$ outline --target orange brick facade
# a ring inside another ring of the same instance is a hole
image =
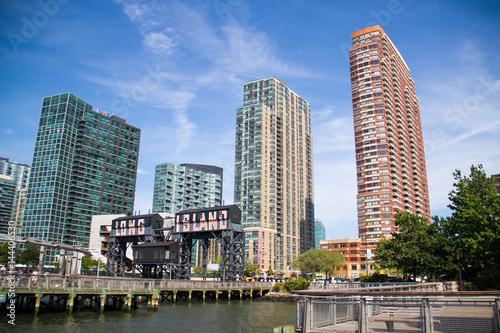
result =
[[[335,277],[339,277],[343,278],[352,279],[366,274],[367,270],[373,271],[373,263],[368,262],[368,268],[367,265],[367,251],[369,260],[370,260],[370,256],[371,250],[366,248],[359,238],[353,239],[346,239],[324,240],[320,242],[320,249],[331,252],[338,252],[342,254],[344,258],[344,263],[342,267],[336,267],[335,272]]]
[[[424,149],[420,116],[419,102],[416,96],[414,83],[410,76],[409,68],[395,46],[379,25],[352,33],[352,48],[349,53],[356,156],[357,180],[357,201],[358,233],[363,248],[373,249],[381,238],[388,237],[395,231],[394,216],[397,211],[406,211],[426,217],[430,220],[430,213]]]

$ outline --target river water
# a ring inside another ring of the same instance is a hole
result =
[[[160,303],[157,311],[149,311],[145,308],[140,308],[129,312],[117,311],[108,311],[102,314],[94,312],[80,312],[71,314],[61,313],[43,313],[37,316],[17,314],[14,327],[7,323],[8,317],[2,316],[0,323],[0,332],[44,332],[53,333],[62,332],[79,333],[122,332],[145,332],[149,333],[164,332],[208,332],[229,332],[233,333],[244,332],[272,332],[274,327],[296,324],[296,302],[267,302],[255,300],[233,300],[222,302],[194,302]]]

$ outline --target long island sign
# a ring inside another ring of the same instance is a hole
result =
[[[235,205],[230,205],[228,206],[223,206],[190,210],[184,210],[177,213],[175,217],[175,233],[209,232],[213,231],[228,230],[241,229],[241,210]]]

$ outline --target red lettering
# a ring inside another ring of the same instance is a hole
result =
[[[224,210],[219,213],[221,213],[219,217],[220,219],[220,229],[227,229],[228,219],[227,215],[228,215],[226,210]]]
[[[201,213],[200,224],[200,230],[207,230],[207,223],[205,217],[205,213]]]
[[[183,217],[183,226],[182,230],[186,232],[190,230],[189,229],[190,215],[188,214],[184,214]]]
[[[135,230],[136,231],[134,227],[135,223],[134,224],[135,220],[129,220],[128,223],[128,234],[130,235],[134,235],[136,234]]]
[[[196,215],[194,212],[192,215],[192,231],[199,231],[198,222],[196,220]]]
[[[216,230],[217,228],[217,212],[209,212],[208,229],[209,230]]]
[[[127,221],[126,220],[122,220],[121,222],[120,220],[120,229],[122,229],[121,234],[122,236],[127,235],[126,224]]]

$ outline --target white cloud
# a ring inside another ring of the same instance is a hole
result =
[[[326,153],[341,152],[349,152],[354,149],[353,142],[354,134],[353,132],[352,117],[340,117],[334,110],[333,106],[327,104],[324,108],[317,111],[312,111],[312,129],[314,144],[314,154],[317,155]]]
[[[11,128],[3,128],[5,129],[1,129],[2,134],[11,135],[11,134],[15,134],[15,130],[14,132]]]
[[[148,47],[155,53],[159,54],[170,55],[173,51],[177,44],[175,43],[173,38],[168,36],[167,33],[172,29],[168,29],[164,32],[149,32],[144,34],[144,44]]]
[[[175,117],[176,121],[179,126],[175,131],[178,145],[176,150],[182,150],[188,148],[190,144],[191,139],[198,128],[198,126],[194,123],[189,120],[184,110],[177,110],[175,113]]]
[[[491,174],[500,172],[498,143],[500,139],[498,106],[500,102],[500,81],[495,79],[479,48],[472,41],[465,41],[458,47],[462,52],[451,51],[443,56],[446,60],[438,61],[428,68],[424,65],[421,69],[424,73],[425,79],[416,82],[417,86],[417,93],[420,99],[431,209],[431,213],[445,214],[450,215],[447,207],[449,203],[448,194],[453,188],[453,171],[458,169],[467,174],[471,165],[483,164],[487,173]],[[439,71],[434,70],[440,65]],[[447,66],[442,65],[447,62]]]

